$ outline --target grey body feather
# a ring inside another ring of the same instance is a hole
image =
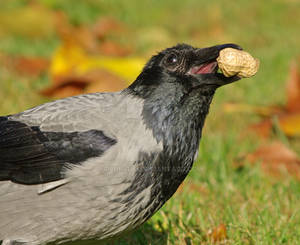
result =
[[[100,93],[68,98],[64,100],[60,100],[37,107],[11,117],[12,119],[21,121],[33,126],[40,125],[43,130],[50,131],[83,131],[91,128],[104,130],[107,135],[113,136],[118,135],[118,143],[110,148],[102,157],[87,160],[84,164],[76,167],[66,172],[67,183],[52,191],[39,195],[39,190],[48,184],[32,185],[22,185],[6,181],[0,183],[0,238],[21,239],[32,244],[37,244],[66,238],[79,239],[85,239],[97,236],[103,238],[131,226],[136,226],[143,221],[135,223],[137,217],[130,212],[151,205],[148,194],[150,186],[133,199],[130,206],[126,206],[122,203],[112,202],[117,196],[129,187],[138,167],[134,165],[140,151],[146,150],[154,153],[162,151],[162,145],[155,141],[150,130],[146,129],[141,118],[142,103],[140,99],[136,99],[131,96],[124,96],[119,93],[115,94],[98,94]],[[118,210],[118,217],[110,210]],[[101,106],[101,101],[105,100],[105,106]],[[127,147],[119,147],[123,145]]]

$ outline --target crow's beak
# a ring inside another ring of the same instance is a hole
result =
[[[232,48],[242,50],[242,48],[235,44],[223,44],[205,48],[200,48],[195,50],[194,56],[194,60],[192,68],[190,69],[188,73],[195,76],[199,78],[202,86],[207,85],[213,85],[217,87],[239,80],[240,78],[236,76],[230,77],[225,77],[222,73],[218,73],[218,65],[216,60],[219,55],[219,52],[223,49],[228,48]]]
[[[225,44],[221,45],[218,45],[210,47],[197,49],[195,53],[198,61],[206,62],[216,60],[219,55],[219,52],[223,49],[228,48],[232,48],[240,50],[242,50],[243,49],[239,46],[235,44]]]

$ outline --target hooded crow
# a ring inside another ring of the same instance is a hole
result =
[[[225,48],[242,49],[233,43],[198,49],[185,44],[181,44],[174,47],[166,49],[151,58],[135,81],[127,88],[122,91],[114,93],[95,93],[66,98],[41,105],[17,114],[0,117],[0,238],[5,245],[20,244],[33,245],[84,239],[103,239],[112,237],[139,226],[152,216],[175,192],[190,170],[196,157],[205,119],[214,94],[218,87],[239,80],[238,76],[226,77],[218,71],[217,58],[220,51]]]

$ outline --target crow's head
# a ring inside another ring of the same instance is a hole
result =
[[[223,85],[239,80],[237,76],[227,78],[221,73],[218,72],[218,65],[216,59],[219,55],[220,51],[225,48],[233,48],[241,50],[240,46],[233,44],[226,44],[214,46],[206,48],[193,48],[192,46],[184,44],[180,44],[174,47],[166,49],[151,58],[144,68],[141,74],[129,88],[136,94],[142,97],[146,98],[158,93],[163,95],[167,94],[171,91],[176,91],[177,95],[183,94],[188,95],[192,92],[205,93],[209,91],[215,91],[215,89]]]
[[[241,49],[238,45],[232,44],[226,44],[214,46],[206,48],[197,48],[184,44],[180,44],[174,47],[166,49],[151,58],[137,78],[125,91],[134,96],[144,99],[144,103],[142,116],[147,127],[152,129],[155,137],[158,141],[163,140],[170,145],[175,141],[188,141],[195,136],[196,142],[200,137],[202,127],[215,91],[220,86],[239,80],[238,76],[226,77],[218,71],[218,65],[216,60],[221,50],[227,48]],[[182,135],[177,135],[183,131],[188,132],[190,136]]]

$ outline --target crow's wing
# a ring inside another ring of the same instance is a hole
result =
[[[108,137],[100,130],[90,130],[78,132],[51,132],[43,131],[37,126],[29,126],[22,122],[10,120],[5,117],[0,117],[0,180],[10,180],[17,183],[26,184],[35,184],[46,183],[64,178],[64,170],[71,167],[75,164],[79,164],[92,157],[99,157],[109,148],[116,143],[116,139]]]
[[[82,163],[89,158],[101,156],[104,152],[117,142],[116,137],[111,135],[113,124],[111,121],[117,110],[119,100],[123,101],[119,93],[110,93],[105,94],[98,93],[93,94],[77,96],[55,101],[33,108],[22,113],[6,117],[0,117],[0,180],[10,180],[17,183],[26,184],[37,184],[46,183],[64,178],[64,171],[73,166]]]

